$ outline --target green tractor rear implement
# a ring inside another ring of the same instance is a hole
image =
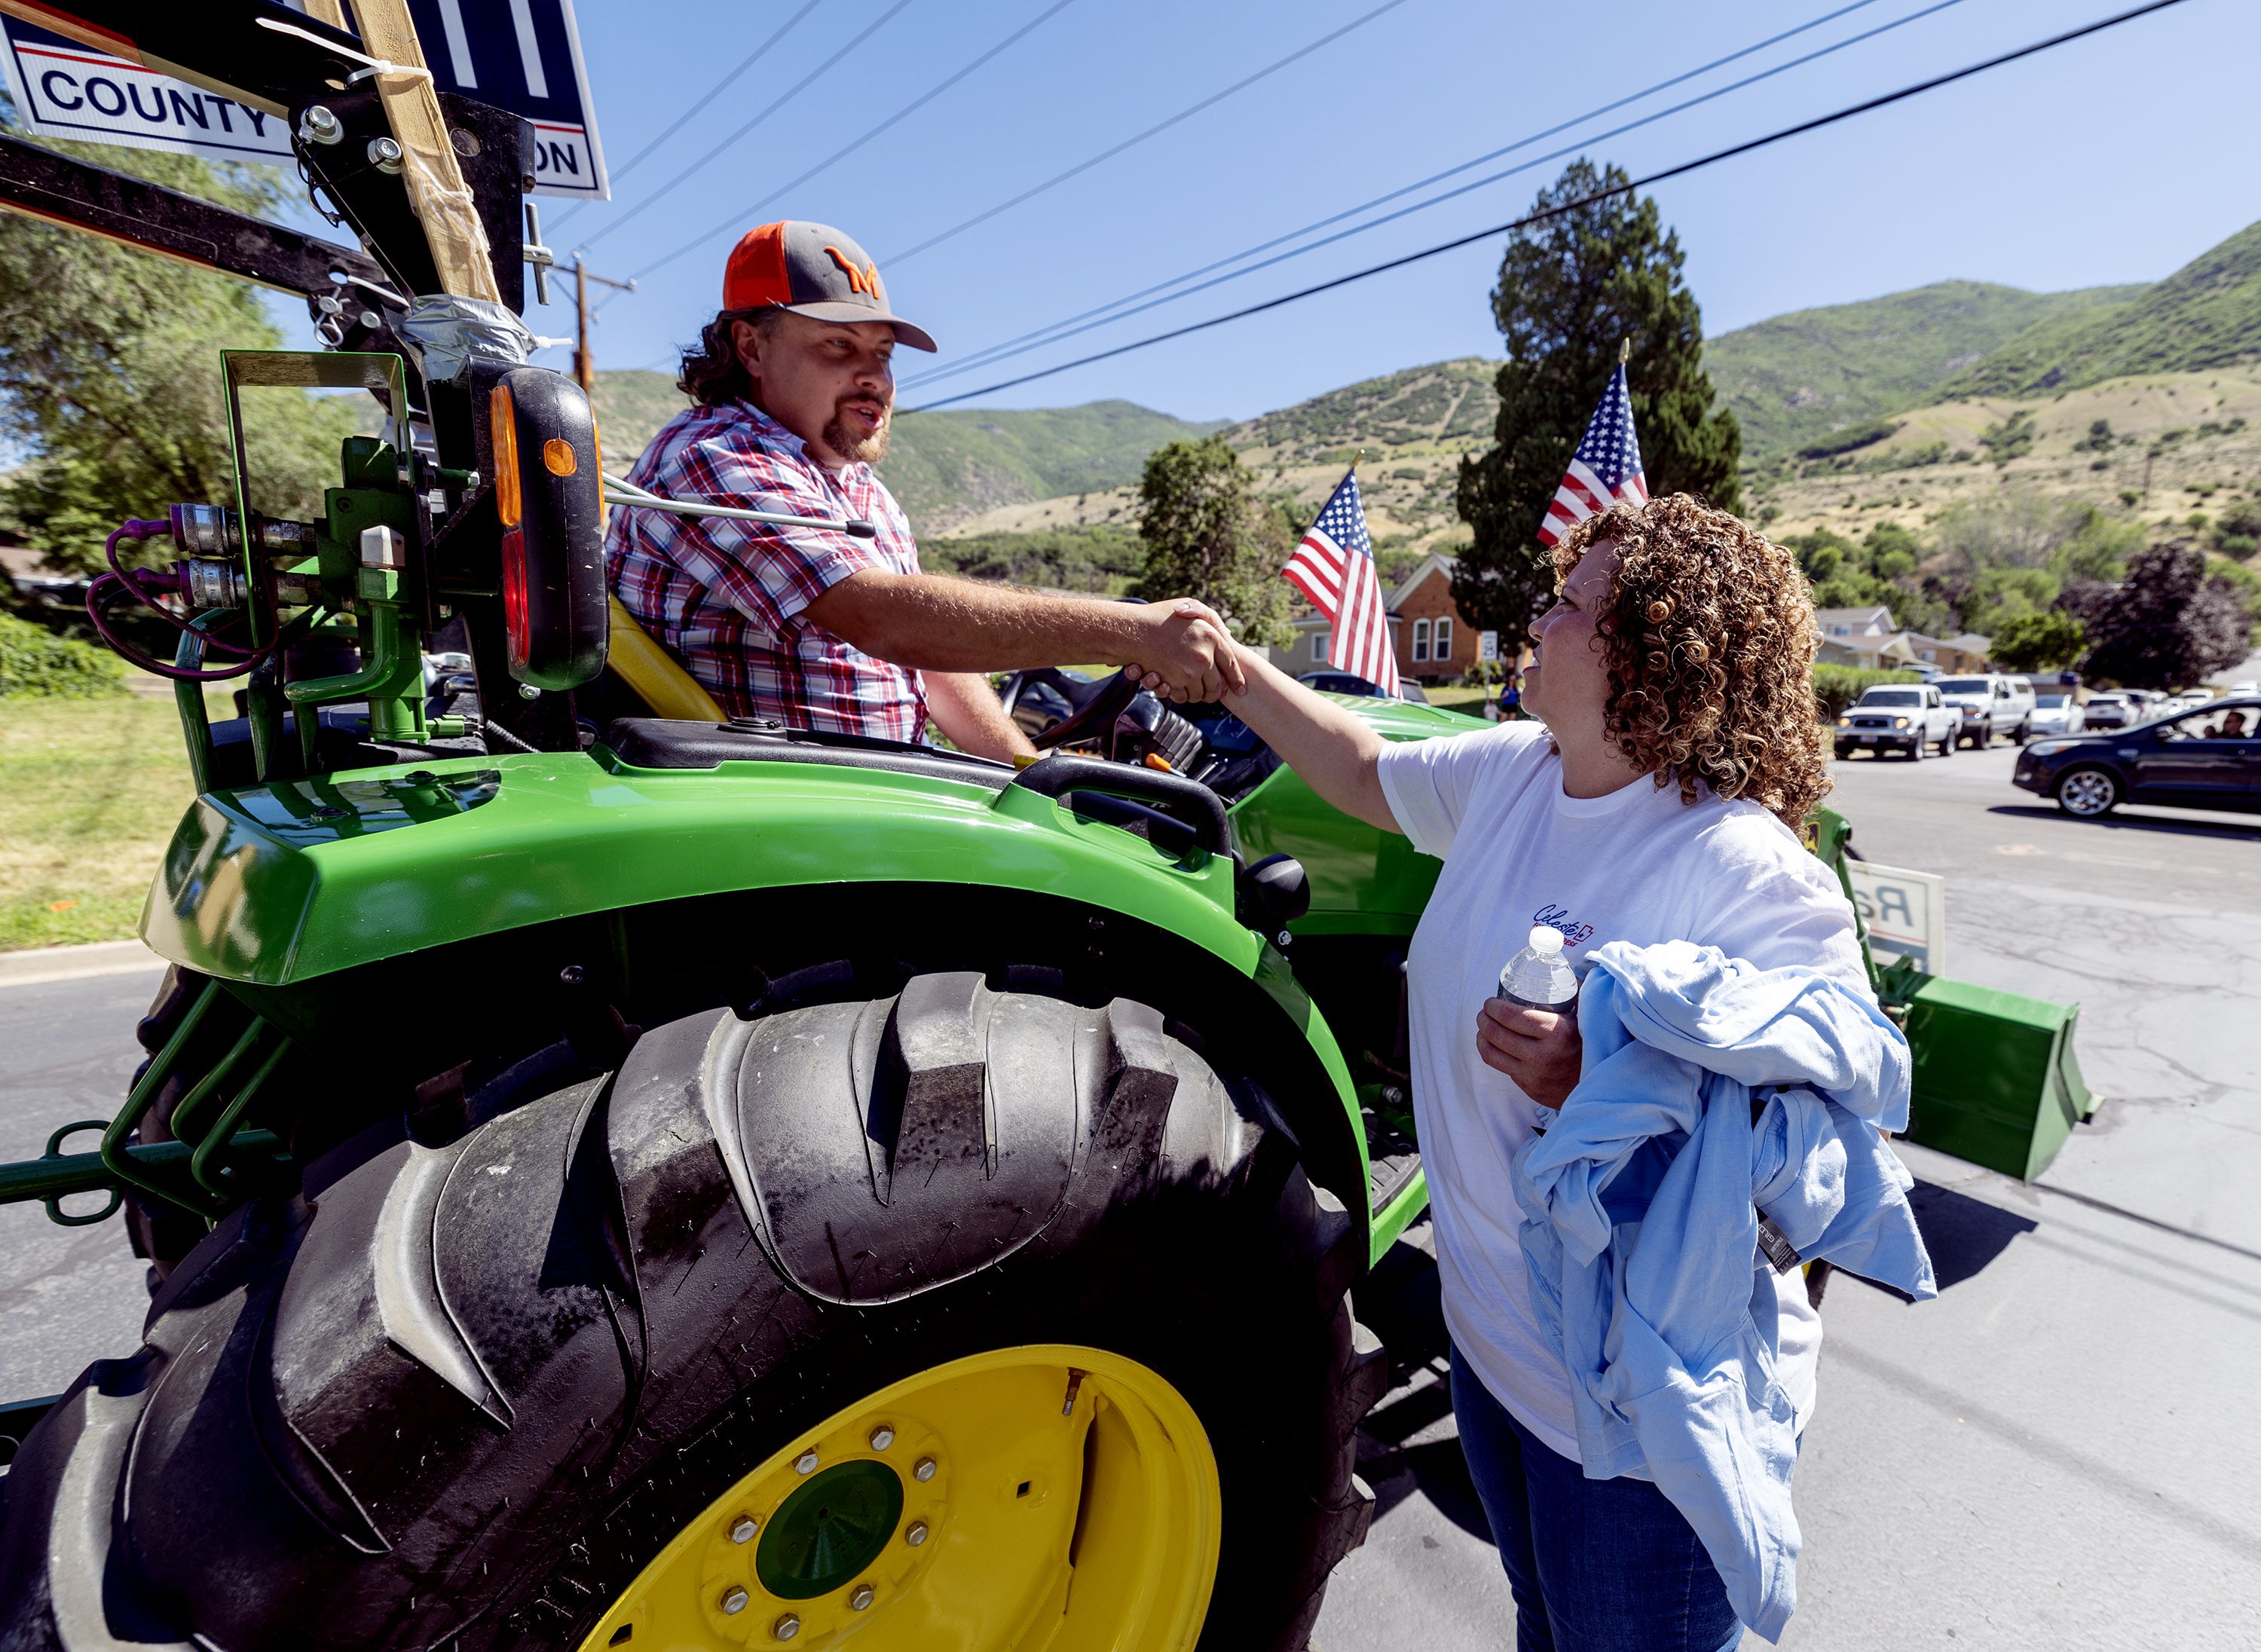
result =
[[[254,0],[205,7],[0,0],[0,6],[289,120],[305,175],[362,243],[335,246],[0,139],[0,204],[305,295],[332,350],[225,357],[229,407],[276,385],[366,393],[378,428],[348,441],[318,518],[269,516],[240,431],[233,506],[190,503],[121,528],[93,607],[162,611],[197,788],[147,901],[143,937],[171,966],[139,1034],[148,1056],[115,1117],[68,1126],[0,1187],[68,1224],[121,1217],[155,1288],[140,1348],[91,1365],[65,1395],[0,1409],[14,1455],[0,1526],[0,1642],[32,1649],[160,1641],[231,1648],[626,1647],[1302,1648],[1330,1572],[1370,1519],[1352,1439],[1389,1370],[1346,1294],[1427,1202],[1404,1097],[1403,953],[1436,874],[1405,843],[1328,809],[1224,707],[1168,707],[1128,682],[1023,672],[1005,693],[1048,755],[1023,769],[935,750],[727,719],[607,598],[597,433],[578,386],[522,360],[520,198],[534,171],[527,122],[447,94],[419,147],[420,86],[319,16]],[[1386,738],[1444,737],[1479,725],[1420,706],[1357,701]],[[207,715],[212,683],[236,686],[237,716]],[[118,553],[133,541],[170,546],[154,570]],[[370,162],[406,149],[433,175]]]

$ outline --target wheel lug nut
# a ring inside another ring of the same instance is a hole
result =
[[[909,1546],[917,1547],[925,1543],[929,1534],[928,1526],[922,1520],[912,1524],[905,1532],[905,1541]]]
[[[922,1483],[930,1481],[937,1472],[937,1465],[932,1457],[922,1457],[915,1464],[914,1469],[915,1478]]]
[[[773,1637],[779,1641],[789,1641],[797,1635],[800,1627],[800,1621],[797,1615],[787,1613],[779,1619],[773,1627]]]
[[[794,1466],[799,1474],[805,1476],[814,1472],[819,1465],[819,1455],[815,1449],[810,1447],[796,1459]]]
[[[859,1612],[868,1609],[875,1599],[875,1590],[869,1583],[858,1585],[851,1593],[849,1598],[849,1604],[851,1609]]]
[[[723,1595],[721,1604],[722,1611],[727,1614],[735,1615],[743,1611],[749,1603],[750,1598],[747,1591],[742,1588],[733,1587]]]
[[[895,1434],[892,1427],[885,1424],[874,1428],[870,1437],[870,1444],[874,1451],[886,1451],[894,1441]]]
[[[729,1534],[734,1544],[743,1545],[751,1541],[757,1532],[757,1523],[752,1517],[742,1516],[732,1526]]]

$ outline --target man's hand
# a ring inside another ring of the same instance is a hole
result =
[[[1192,702],[1213,702],[1245,690],[1247,682],[1242,663],[1224,621],[1206,605],[1189,598],[1165,605],[1156,605],[1138,614],[1138,621],[1148,631],[1138,660],[1124,666],[1124,674],[1139,679],[1144,687],[1166,693],[1172,700]]]
[[[1560,1107],[1576,1086],[1580,1074],[1583,1045],[1574,1014],[1535,1009],[1504,998],[1491,998],[1482,1004],[1476,1024],[1480,1058],[1488,1065],[1509,1075],[1530,1098],[1544,1107]]]

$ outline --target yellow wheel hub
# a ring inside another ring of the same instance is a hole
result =
[[[1167,1382],[1141,1364],[1098,1349],[1049,1344],[1006,1349],[951,1362],[899,1383],[841,1411],[752,1470],[679,1533],[614,1604],[583,1644],[583,1652],[693,1652],[700,1648],[855,1647],[858,1652],[1181,1652],[1196,1641],[1214,1583],[1222,1525],[1217,1461],[1194,1411]]]

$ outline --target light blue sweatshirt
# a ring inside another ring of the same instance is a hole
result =
[[[1595,1480],[1633,1473],[1652,1479],[1692,1524],[1743,1623],[1774,1641],[1793,1612],[1799,1534],[1790,1497],[1798,1443],[1793,1410],[1776,1376],[1777,1299],[1767,1264],[1757,1258],[1757,1205],[1807,1261],[1825,1260],[1922,1299],[1936,1296],[1932,1269],[1905,1195],[1913,1181],[1879,1134],[1906,1124],[1911,1063],[1906,1038],[1867,996],[1809,968],[1762,969],[1707,947],[1678,942],[1644,947],[1613,942],[1597,950],[1579,1000],[1583,1074],[1553,1127],[1518,1151],[1513,1170],[1536,1313],[1569,1370],[1583,1472]]]

